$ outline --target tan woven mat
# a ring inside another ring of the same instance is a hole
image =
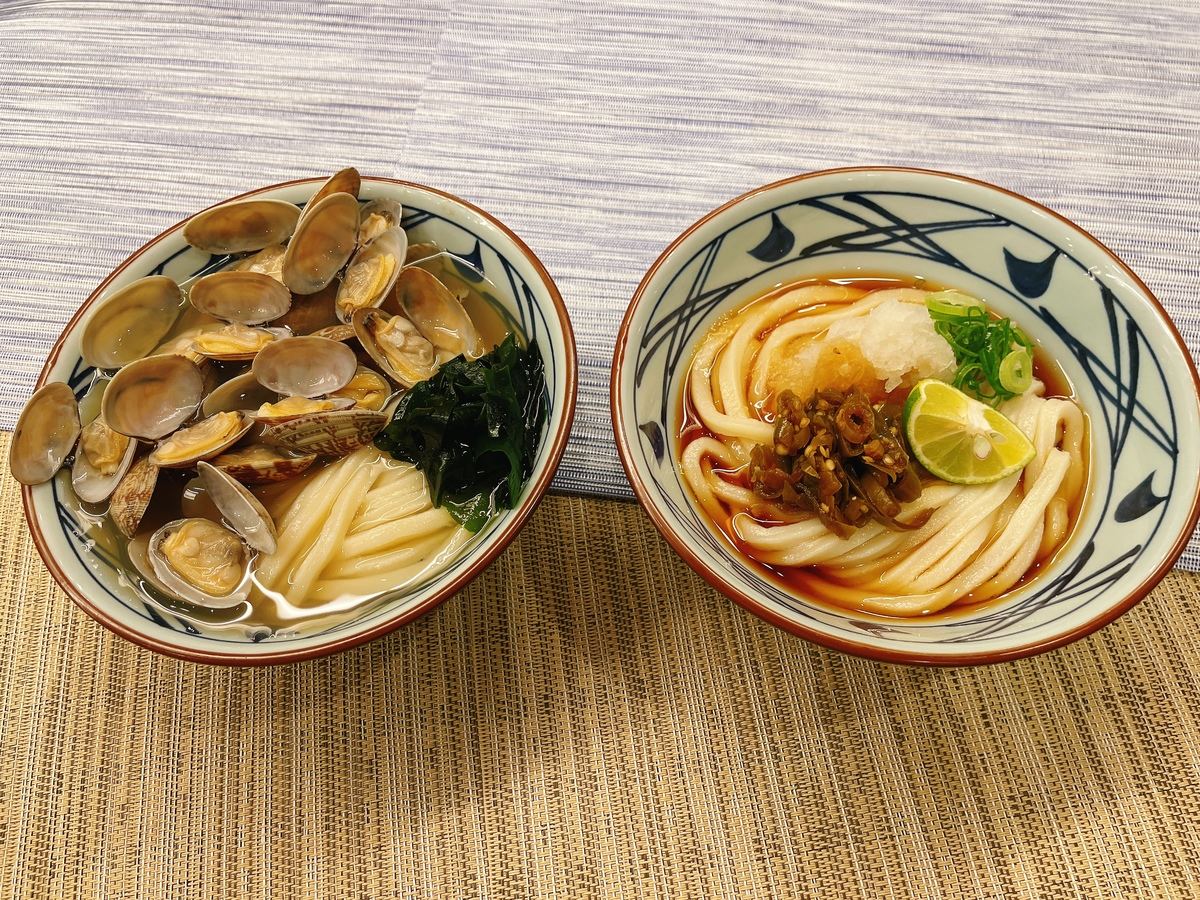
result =
[[[0,892],[36,898],[291,897],[1068,897],[1193,896],[1200,893],[1200,642],[1195,634],[1200,580],[1178,573],[1124,619],[1088,640],[1035,660],[976,670],[930,670],[879,665],[826,651],[780,633],[715,594],[674,557],[635,505],[549,497],[519,540],[470,589],[402,632],[341,656],[292,667],[235,671],[174,662],[127,645],[92,622],[52,585],[24,532],[15,485],[5,471],[0,492],[0,693]]]

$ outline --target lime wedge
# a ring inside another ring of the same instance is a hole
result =
[[[904,408],[903,420],[906,436],[913,454],[930,473],[948,482],[967,485],[995,482],[1021,469],[1034,458],[1035,447],[1013,422],[997,410],[940,381],[928,379],[919,382],[911,391]]]

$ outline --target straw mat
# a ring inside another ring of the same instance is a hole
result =
[[[976,670],[929,670],[873,664],[812,646],[758,621],[709,589],[671,554],[637,506],[620,502],[550,496],[516,543],[472,587],[408,629],[353,652],[300,666],[236,671],[174,662],[128,645],[88,619],[50,582],[22,526],[17,487],[4,471],[0,494],[0,895],[39,898],[541,897],[1073,897],[1196,896],[1200,870],[1200,644],[1194,626],[1200,579],[1178,572],[1125,618],[1092,638],[1041,658]]]

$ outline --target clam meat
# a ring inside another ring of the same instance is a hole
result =
[[[214,414],[195,424],[175,432],[157,446],[148,457],[151,463],[162,468],[189,468],[199,461],[218,455],[241,439],[253,425],[253,420],[237,411],[222,411]]]
[[[387,376],[403,387],[410,387],[431,377],[437,371],[438,362],[433,344],[420,334],[415,325],[402,315],[392,315],[379,309],[363,309],[355,312],[351,322],[362,347]]]
[[[115,490],[121,479],[132,465],[137,451],[138,442],[109,428],[102,418],[98,417],[82,429],[77,446],[72,471],[72,487],[81,500],[92,503],[98,503],[107,499]]]
[[[169,522],[151,536],[148,548],[148,555],[154,571],[162,585],[180,599],[210,608],[225,608],[243,602],[249,594],[250,582],[248,575],[249,549],[241,537],[221,525],[204,518],[188,518]]]
[[[397,226],[386,230],[368,244],[360,249],[350,261],[340,283],[336,299],[337,315],[342,322],[347,322],[355,310],[379,305],[391,290],[399,275],[406,250],[406,240],[403,230]]]
[[[232,361],[253,359],[261,349],[271,342],[289,335],[285,329],[255,328],[237,323],[232,323],[218,330],[208,331],[198,335],[192,340],[192,349],[197,353],[210,359]]]

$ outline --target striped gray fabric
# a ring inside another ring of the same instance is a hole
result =
[[[130,251],[193,210],[251,187],[355,164],[365,172],[407,178],[450,190],[492,211],[524,237],[550,269],[571,308],[581,355],[581,394],[574,436],[557,487],[614,496],[629,495],[613,446],[608,411],[608,373],[616,327],[640,276],[670,239],[704,212],[755,185],[806,170],[857,164],[905,164],[952,170],[998,183],[1051,205],[1105,241],[1140,274],[1169,309],[1195,354],[1200,348],[1200,301],[1196,297],[1200,170],[1200,8],[1190,0],[1069,4],[1022,0],[969,5],[946,0],[763,2],[481,0],[473,3],[226,2],[148,3],[5,0],[0,11],[0,425],[10,429],[56,334],[90,289]],[[1200,543],[1193,541],[1184,565],[1200,569]]]

